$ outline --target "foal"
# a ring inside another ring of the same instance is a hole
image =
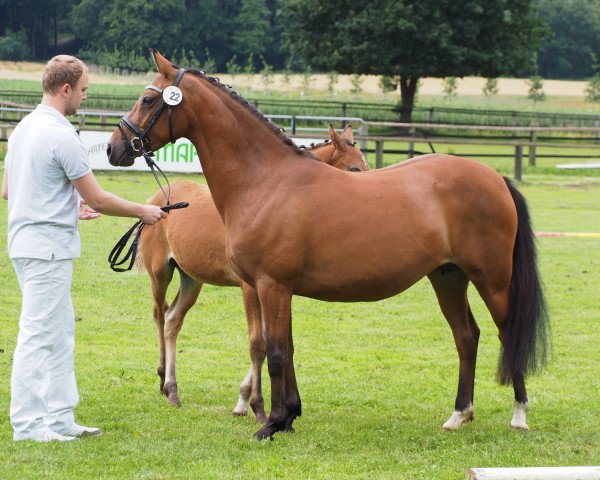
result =
[[[141,233],[138,262],[144,266],[150,278],[153,297],[153,314],[157,327],[160,346],[159,362],[157,372],[161,379],[160,390],[173,406],[182,406],[177,392],[176,369],[176,342],[186,314],[196,302],[204,283],[221,286],[238,286],[242,288],[249,333],[250,352],[252,364],[240,387],[239,400],[233,415],[247,415],[249,399],[252,393],[251,405],[258,421],[264,423],[266,419],[260,383],[261,367],[264,360],[266,347],[260,321],[260,308],[254,289],[239,279],[228,264],[225,251],[226,235],[224,226],[207,187],[192,181],[179,181],[171,186],[170,199],[172,203],[186,201],[190,204],[187,209],[171,212],[165,221],[144,228]],[[341,170],[362,171],[369,169],[360,150],[354,146],[353,132],[349,124],[340,135],[329,125],[330,140],[306,150],[318,160]],[[175,270],[179,272],[180,288],[170,307],[166,300],[166,294]],[[162,192],[158,192],[148,203],[162,206],[164,199]],[[252,389],[253,369],[255,370],[257,388]]]

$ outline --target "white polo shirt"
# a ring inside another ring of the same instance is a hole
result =
[[[82,252],[78,230],[79,194],[70,182],[91,172],[86,151],[74,127],[59,111],[49,106],[40,105],[20,122],[9,137],[5,165],[5,175],[8,174],[8,253],[11,258],[25,257],[50,260],[54,256],[57,260],[78,258]]]

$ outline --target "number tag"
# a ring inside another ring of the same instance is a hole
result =
[[[183,96],[182,91],[178,87],[174,86],[170,86],[165,88],[163,92],[163,99],[167,104],[172,106],[180,104],[182,100]]]

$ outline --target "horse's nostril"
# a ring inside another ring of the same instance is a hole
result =
[[[106,149],[106,152],[109,157],[111,153],[111,145],[109,144]]]

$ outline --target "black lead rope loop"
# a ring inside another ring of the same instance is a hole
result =
[[[136,259],[140,236],[145,224],[139,219],[120,239],[110,253],[108,257],[108,261],[112,270],[119,273],[128,271],[132,269]],[[189,206],[189,202],[179,202],[174,204],[169,204],[160,208],[164,211],[167,212],[171,210],[185,208]],[[133,241],[129,249],[123,259],[119,261],[119,257],[125,248],[133,234]],[[129,259],[129,263],[127,267],[121,268],[120,266],[127,262]]]
[[[116,272],[125,272],[132,269],[136,258],[139,240],[144,224],[140,219],[122,236],[110,253],[108,257],[108,261],[112,270]],[[136,232],[132,243],[125,257],[120,262],[118,259],[128,242],[134,231]],[[128,266],[124,268],[120,268],[120,265],[122,265],[130,259],[130,262]]]

